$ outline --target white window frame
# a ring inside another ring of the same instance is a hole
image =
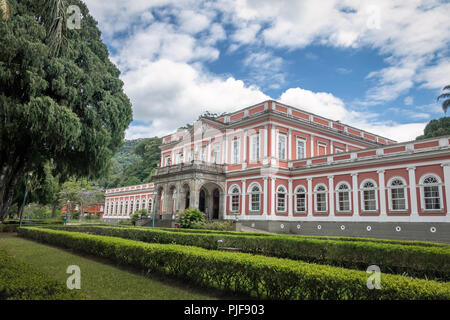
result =
[[[220,143],[215,143],[213,146],[213,157],[212,162],[215,163],[219,163],[221,158],[220,157]]]
[[[286,212],[287,210],[287,204],[286,206],[287,200],[287,190],[285,186],[284,185],[280,185],[277,187],[276,194],[276,206],[277,212]],[[285,194],[284,195],[284,197],[283,208],[279,207],[279,193]]]
[[[317,141],[317,156],[325,156],[327,155],[327,151],[328,145],[327,143],[321,141]],[[320,155],[320,147],[324,147],[325,149],[325,151],[323,155]]]
[[[247,191],[249,195],[249,211],[253,212],[260,212],[261,208],[261,199],[262,189],[259,183],[255,182],[254,182],[250,184]],[[258,207],[257,209],[253,209],[253,195],[258,195]],[[252,188],[257,187],[259,191],[258,192],[254,192]]]
[[[306,157],[306,139],[297,137],[296,140],[296,159],[298,160],[307,158]],[[300,158],[299,154],[299,147],[298,149],[299,142],[303,143],[303,153]]]
[[[307,211],[307,189],[305,186],[301,185],[300,185],[296,187],[294,194],[294,209],[295,213],[306,213]],[[300,194],[304,194],[304,209],[303,211],[299,210],[297,205],[298,203],[298,195]],[[300,191],[301,188],[304,191]]]
[[[240,204],[241,193],[241,189],[238,184],[234,184],[232,185],[231,185],[228,191],[229,197],[229,211],[232,212],[239,212]],[[237,210],[233,210],[233,196],[237,196],[238,201],[237,204],[238,209]],[[233,193],[236,187],[238,193]]]
[[[352,212],[352,189],[349,183],[342,181],[337,184],[335,190],[336,208],[336,212],[343,213],[348,213]],[[347,191],[345,191],[346,192],[348,193],[348,203],[349,209],[347,210],[340,210],[340,202],[339,193],[344,192],[340,190],[340,188],[343,184],[344,185],[347,187]]]
[[[149,213],[152,212],[153,206],[153,202],[152,198],[149,198],[148,201],[148,211]]]
[[[250,137],[250,162],[258,162],[260,158],[260,137],[259,133],[257,133],[251,136]]]
[[[421,210],[425,212],[443,212],[444,207],[443,204],[443,197],[442,186],[443,184],[441,178],[437,175],[433,173],[428,173],[423,175],[422,175],[419,181],[420,196]],[[427,186],[437,186],[438,188],[440,204],[440,209],[426,209],[425,207],[424,188]],[[434,177],[438,182],[435,184],[424,184],[424,180],[429,177]]]
[[[320,183],[316,185],[314,189],[314,207],[315,213],[328,213],[328,189],[326,185],[322,183]],[[318,206],[317,195],[322,193],[325,194],[325,210],[320,211],[318,210]],[[325,188],[324,189],[324,191],[319,191],[317,190],[321,187]]]
[[[378,191],[379,189],[377,183],[372,179],[364,179],[360,185],[360,194],[361,212],[366,213],[373,213],[377,212],[379,208],[378,195]],[[372,191],[370,190],[374,190],[375,198],[375,209],[373,210],[367,210],[365,209],[364,196],[364,191]],[[367,182],[371,182],[374,186],[373,188],[363,188],[363,187]]]
[[[231,141],[231,164],[239,164],[240,162],[240,138],[233,138]]]
[[[388,194],[388,205],[389,211],[396,212],[407,212],[408,210],[408,186],[404,178],[398,176],[397,176],[390,178],[387,184]],[[393,206],[392,189],[403,189],[404,194],[405,208],[403,209],[394,209]],[[398,180],[402,182],[403,186],[401,187],[393,187],[392,184],[395,180]]]
[[[277,157],[279,160],[286,161],[287,159],[287,135],[279,132],[277,136]],[[281,157],[280,153],[281,153],[280,147],[282,147],[284,152],[284,157]],[[280,142],[282,136],[284,139],[284,144],[281,144]]]

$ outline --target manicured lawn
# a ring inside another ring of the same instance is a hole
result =
[[[98,299],[102,300],[111,299],[125,300],[129,299],[138,300],[171,300],[184,299],[188,300],[205,299],[218,299],[213,295],[203,292],[172,281],[163,281],[159,278],[155,277],[150,278],[133,271],[116,267],[101,261],[95,261],[91,258],[85,257],[63,250],[21,238],[11,233],[0,233],[0,247],[5,249],[11,256],[37,267],[43,272],[64,283],[70,275],[65,272],[69,265],[76,265],[80,267],[81,273],[81,293],[88,299]]]

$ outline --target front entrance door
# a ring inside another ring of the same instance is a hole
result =
[[[190,205],[190,191],[187,191],[186,194],[185,205],[185,209],[187,209]]]
[[[218,189],[215,189],[213,193],[213,215],[212,219],[219,219],[219,207],[220,197],[220,193]]]
[[[205,209],[206,195],[204,190],[202,190],[204,189],[200,190],[199,199],[199,210],[204,213],[205,213]]]

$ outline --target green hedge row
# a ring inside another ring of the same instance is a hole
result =
[[[406,273],[411,276],[422,278],[440,279],[446,281],[450,278],[450,249],[446,247],[428,247],[380,243],[333,240],[326,240],[302,237],[275,235],[264,237],[263,236],[211,234],[172,232],[164,230],[145,228],[120,228],[100,226],[52,226],[51,228],[102,235],[118,237],[152,243],[170,243],[195,246],[207,249],[236,248],[243,252],[296,260],[314,263],[325,264],[348,268],[364,270],[370,265],[378,265],[383,272],[398,274]]]
[[[444,243],[439,243],[428,241],[399,240],[382,239],[374,238],[352,237],[328,236],[299,235],[294,234],[288,234],[287,237],[297,237],[317,239],[326,240],[334,240],[366,242],[371,242],[392,244],[411,245],[415,246],[438,247],[446,247],[450,248],[450,244]],[[259,233],[239,232],[235,231],[203,230],[198,229],[176,228],[157,228],[163,230],[174,232],[193,233],[209,233],[213,234],[236,235],[268,236],[272,235],[277,236],[281,234],[265,233]],[[136,227],[139,228],[149,228],[147,227]]]
[[[25,237],[46,243],[72,249],[78,252],[108,259],[116,263],[137,267],[145,272],[162,274],[184,280],[199,286],[218,289],[263,299],[399,299],[403,300],[418,299],[450,299],[450,283],[442,283],[387,274],[381,274],[381,289],[368,289],[367,285],[369,274],[363,271],[351,270],[330,266],[313,264],[297,261],[249,254],[207,250],[202,248],[172,244],[152,244],[114,237],[93,235],[34,227],[21,227],[18,232]]]
[[[0,300],[66,300],[81,299],[80,294],[74,290],[69,290],[65,285],[41,272],[32,266],[17,260],[9,256],[5,250],[0,249]]]
[[[64,224],[64,220],[60,219],[23,219],[22,221],[22,225],[26,224],[27,225],[38,225],[57,224]],[[15,225],[16,224],[20,224],[20,220],[18,219],[10,219],[2,222],[2,224],[11,224]]]

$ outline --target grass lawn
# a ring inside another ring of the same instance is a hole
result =
[[[183,299],[187,300],[206,299],[217,299],[217,295],[203,292],[174,281],[164,280],[153,277],[149,278],[134,271],[114,266],[102,261],[94,260],[90,257],[84,257],[65,250],[24,239],[10,233],[0,233],[0,248],[4,248],[11,256],[35,266],[52,277],[65,283],[70,275],[65,272],[70,264],[80,266],[81,276],[81,293],[88,299],[96,299],[103,300],[110,299],[125,300],[129,299],[138,300],[172,300]]]

